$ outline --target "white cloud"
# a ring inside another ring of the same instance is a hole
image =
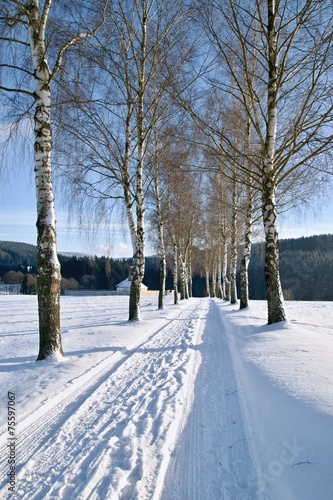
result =
[[[121,241],[113,244],[105,245],[105,244],[100,246],[99,250],[99,254],[102,255],[107,255],[114,258],[127,258],[132,257],[133,253],[131,246],[125,242]]]

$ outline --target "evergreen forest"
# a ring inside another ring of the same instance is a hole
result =
[[[280,272],[284,296],[285,300],[320,301],[333,301],[333,283],[331,277],[333,273],[333,234],[280,240],[279,244],[280,254]],[[131,259],[115,259],[104,256],[100,257],[80,256],[75,255],[71,256],[59,254],[59,260],[61,264],[62,280],[62,291],[70,289],[91,290],[115,290],[115,286],[127,277],[132,263]],[[20,286],[15,289],[21,293],[36,294],[36,246],[28,244],[2,241],[0,245],[0,284],[16,284]],[[259,300],[265,300],[264,257],[264,243],[255,243],[252,248],[252,253],[249,269],[249,287],[250,299]],[[203,297],[207,295],[204,269],[201,264],[204,260],[201,250],[197,250],[192,279],[192,295],[196,297]],[[155,256],[146,257],[144,282],[149,290],[158,290],[159,284],[159,258]],[[167,269],[166,290],[171,290],[173,286],[172,268],[174,263],[169,255]],[[237,278],[239,289],[239,272]],[[212,278],[209,285],[212,289]]]

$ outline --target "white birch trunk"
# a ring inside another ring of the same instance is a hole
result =
[[[138,136],[137,141],[138,156],[136,174],[136,226],[135,251],[133,257],[133,275],[130,292],[129,311],[129,321],[140,320],[140,305],[141,287],[144,276],[145,264],[145,223],[144,219],[145,209],[144,205],[143,184],[144,143],[144,107],[145,85],[145,69],[146,53],[147,31],[147,17],[144,3],[142,3],[141,38],[139,78],[139,85],[137,109],[137,132]]]
[[[160,255],[160,273],[159,286],[158,305],[158,309],[164,309],[165,305],[165,293],[166,271],[166,256],[164,238],[164,224],[162,212],[161,203],[159,192],[159,181],[158,170],[154,179],[155,185],[155,192],[156,204],[158,223],[158,232]]]
[[[253,220],[252,194],[252,190],[250,184],[247,187],[247,205],[245,226],[244,241],[244,246],[241,265],[240,272],[240,309],[246,308],[249,304],[249,291],[248,272],[248,268],[251,256],[252,236],[252,228]]]
[[[182,251],[179,251],[180,271],[180,283],[181,287],[180,292],[181,296],[181,300],[188,298],[187,287],[187,279],[186,266],[186,262],[185,257]]]
[[[246,211],[244,237],[244,245],[240,271],[240,310],[249,307],[249,290],[248,269],[251,256],[252,236],[253,214],[253,199],[254,193],[252,185],[252,180],[250,174],[245,177],[247,181],[246,188]],[[249,116],[247,119],[245,147],[250,152],[251,134],[251,124]],[[248,160],[248,168],[251,169],[251,165]]]
[[[212,290],[211,294],[212,298],[215,298],[216,296],[216,279],[217,273],[216,264],[215,255],[213,255],[212,273]]]
[[[158,303],[158,309],[164,309],[165,307],[165,294],[166,272],[166,256],[165,251],[164,240],[161,241],[163,241],[161,249],[160,268],[159,292]],[[163,232],[163,226],[160,230]]]
[[[133,274],[130,291],[129,312],[129,321],[141,320],[140,307],[141,286],[144,277],[145,265],[145,237],[144,214],[145,213],[144,204],[142,178],[142,162],[138,162],[137,171],[136,193],[137,197],[136,204],[136,225],[135,242],[133,258]]]
[[[178,247],[176,242],[174,239],[173,250],[174,261],[173,278],[173,282],[174,300],[174,305],[178,304]]]
[[[187,269],[188,283],[188,297],[191,298],[192,296],[193,291],[192,288],[192,273],[191,258],[189,258],[188,261]]]
[[[228,252],[228,244],[226,238],[224,238],[224,242],[222,245],[222,294],[222,298],[225,300],[230,300],[230,292],[227,291],[231,289],[228,286],[227,270]]]
[[[232,210],[231,237],[231,247],[230,270],[230,300],[232,304],[237,304],[237,288],[236,284],[237,266],[237,192],[236,194],[237,187],[235,177],[233,180],[233,187]]]
[[[209,297],[210,297],[210,290],[209,273],[209,267],[207,255],[207,249],[206,251],[206,261],[205,270],[206,288],[206,296]]]
[[[232,236],[231,247],[230,271],[230,301],[233,305],[237,303],[237,288],[236,284],[237,262],[237,242],[236,235]]]
[[[217,297],[220,299],[222,299],[223,295],[222,288],[222,271],[221,252],[221,248],[219,244],[218,249],[218,253],[217,260],[218,258],[217,265]]]
[[[275,24],[276,20],[276,6],[274,0],[268,0],[268,23],[267,27],[268,31],[269,69],[268,96],[268,107],[267,126],[263,164],[262,187],[262,210],[265,233],[265,278],[268,312],[268,324],[287,320],[285,309],[279,271],[278,237],[276,217],[276,209],[275,192],[276,188],[274,174],[274,161],[277,123],[277,89],[278,67],[278,59],[277,36]]]
[[[131,134],[131,125],[132,108],[129,104],[125,132],[126,136],[125,141],[125,149],[124,164],[122,170],[122,179],[125,204],[128,224],[130,232],[133,255],[132,267],[133,267],[130,293],[129,308],[129,320],[140,320],[140,292],[141,284],[139,283],[138,276],[140,276],[140,264],[139,260],[140,254],[140,247],[139,234],[137,226],[137,221],[134,216],[133,209],[134,200],[131,198],[129,173]],[[135,277],[135,284],[133,282]]]
[[[185,299],[189,299],[189,279],[188,270],[189,272],[188,263],[188,257],[187,253],[185,253],[184,260],[184,266],[185,274],[184,272],[185,282]]]
[[[52,182],[51,156],[52,144],[51,122],[50,118],[51,104],[50,73],[46,57],[45,31],[48,9],[45,10],[44,24],[42,23],[37,0],[31,0],[28,17],[29,21],[29,30],[30,46],[34,70],[35,86],[35,98],[34,131],[35,136],[34,151],[34,166],[37,206],[37,278],[39,325],[39,336],[40,340],[38,360],[42,360],[55,353],[63,355],[60,328],[60,284],[61,280],[60,267],[57,255],[56,242],[56,223]]]

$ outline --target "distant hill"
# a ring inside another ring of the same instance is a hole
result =
[[[20,242],[6,241],[0,241],[0,266],[15,266],[13,267],[21,266],[26,267],[28,266],[35,267],[37,262],[37,247],[34,245]],[[86,254],[82,253],[67,252],[63,252],[58,254],[67,257],[71,257],[74,255],[81,258],[87,256]]]
[[[13,267],[22,266],[36,266],[37,254],[37,247],[34,245],[18,242],[4,241],[0,241],[0,265],[8,267],[15,266]]]
[[[291,239],[283,239],[279,241],[280,271],[282,286],[285,298],[292,300],[319,300],[317,301],[333,300],[333,282],[331,278],[333,275],[333,234],[327,234]],[[250,298],[255,299],[265,299],[264,261],[264,243],[253,244],[252,255],[249,267],[249,284]]]

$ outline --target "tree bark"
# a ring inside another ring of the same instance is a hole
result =
[[[227,273],[227,256],[228,244],[226,238],[224,238],[224,242],[222,245],[223,252],[222,257],[222,298],[225,300],[230,300],[230,289],[228,286],[229,280],[228,282]],[[229,288],[229,293],[228,291]]]
[[[161,200],[159,190],[159,170],[157,164],[156,169],[156,174],[154,178],[155,190],[156,209],[158,230],[159,247],[160,255],[160,260],[159,269],[160,273],[159,280],[158,308],[159,309],[164,309],[165,305],[165,293],[166,271],[166,256],[164,238],[164,222],[162,213]]]
[[[249,292],[248,271],[249,261],[250,263],[252,240],[252,213],[253,209],[252,204],[252,191],[250,185],[247,188],[247,205],[245,227],[244,246],[241,265],[240,270],[240,309],[248,308],[249,302]]]
[[[129,310],[129,321],[141,320],[140,308],[141,286],[144,277],[145,265],[145,242],[144,219],[144,211],[143,200],[137,207],[137,223],[135,247],[135,252],[133,256],[133,274],[130,291]]]
[[[180,290],[181,296],[181,300],[188,299],[188,285],[187,272],[186,261],[186,257],[181,251],[179,256],[180,260],[180,276],[181,292]]]
[[[133,268],[129,302],[129,320],[140,320],[140,303],[141,287],[144,271],[144,240],[143,243],[143,253],[141,246],[140,237],[144,239],[144,218],[141,222],[142,230],[138,231],[138,216],[140,213],[137,209],[136,220],[133,211],[133,200],[131,199],[129,173],[129,167],[130,157],[129,153],[131,141],[131,134],[130,127],[132,112],[132,108],[130,104],[128,107],[128,114],[126,122],[126,138],[124,164],[122,170],[122,178],[123,188],[128,224],[130,232],[133,252],[132,264]],[[136,189],[140,187],[140,183],[136,183]],[[143,261],[143,269],[142,266],[142,259]]]
[[[205,252],[205,279],[206,293],[206,297],[210,297],[210,281],[209,270],[208,249],[206,249]]]
[[[237,304],[237,287],[236,283],[237,267],[237,187],[236,183],[235,174],[234,175],[233,184],[232,207],[232,212],[231,235],[231,247],[230,270],[230,300],[232,304]]]
[[[212,270],[212,284],[211,297],[214,298],[216,297],[216,287],[217,275],[216,262],[215,255],[213,255]]]
[[[276,8],[274,0],[268,0],[268,48],[269,52],[268,56],[269,70],[268,93],[267,127],[266,132],[262,179],[262,210],[265,233],[265,278],[268,312],[268,324],[287,320],[284,304],[280,279],[279,269],[278,236],[276,218],[276,211],[274,165],[276,135],[277,123],[277,96],[278,58],[277,35],[275,24],[276,20]]]
[[[163,221],[160,217],[158,227],[159,225],[159,233],[160,255],[160,273],[159,288],[158,305],[158,309],[164,309],[165,305],[165,293],[166,271],[166,257],[164,241],[164,234]]]
[[[63,355],[60,327],[60,289],[61,281],[60,266],[57,255],[56,242],[56,225],[52,179],[51,159],[52,143],[51,122],[50,118],[51,108],[51,93],[50,84],[51,76],[46,57],[45,26],[48,12],[47,7],[45,11],[44,25],[40,18],[39,6],[37,0],[31,0],[29,14],[29,31],[30,47],[34,69],[35,87],[35,95],[34,132],[35,136],[34,149],[34,167],[37,205],[37,280],[39,323],[39,351],[37,360],[42,360],[55,353]]]
[[[210,291],[209,274],[209,269],[208,260],[206,260],[205,273],[206,292],[206,296],[209,297],[210,297]],[[206,252],[207,254],[207,249]]]
[[[276,224],[276,208],[274,186],[267,180],[264,184],[262,197],[264,225],[265,231],[265,278],[266,292],[268,311],[268,324],[272,324],[278,322],[287,320],[287,316],[285,310],[279,271],[278,234]]]
[[[177,244],[175,241],[173,246],[174,260],[173,279],[174,303],[175,305],[178,304],[178,249]]]
[[[52,184],[50,155],[51,151],[51,131],[49,119],[50,107],[43,102],[47,96],[47,92],[43,90],[43,97],[36,100],[35,125],[35,177],[37,201],[37,282],[39,321],[39,335],[40,339],[38,360],[46,359],[50,355],[55,352],[63,354],[60,330],[60,291],[61,279],[60,266],[57,255],[56,242],[56,225]]]
[[[140,305],[141,285],[144,277],[145,263],[145,225],[144,218],[145,210],[144,205],[143,182],[144,144],[144,110],[145,82],[146,77],[145,73],[146,55],[147,31],[147,15],[144,3],[142,3],[141,35],[139,73],[139,82],[137,112],[137,141],[138,155],[136,173],[136,231],[135,252],[133,256],[133,263],[134,273],[130,291],[129,314],[129,321],[140,320]]]
[[[236,304],[237,302],[237,288],[236,284],[237,262],[237,241],[235,237],[232,237],[231,250],[230,274],[230,300],[231,304]]]
[[[188,261],[187,269],[188,285],[188,297],[191,298],[192,296],[192,288],[193,290],[192,283],[192,272],[191,259],[189,256]]]
[[[222,275],[222,271],[221,254],[221,249],[220,245],[218,245],[217,266],[217,297],[220,299],[222,299],[223,295],[222,288],[222,278],[221,280]]]

